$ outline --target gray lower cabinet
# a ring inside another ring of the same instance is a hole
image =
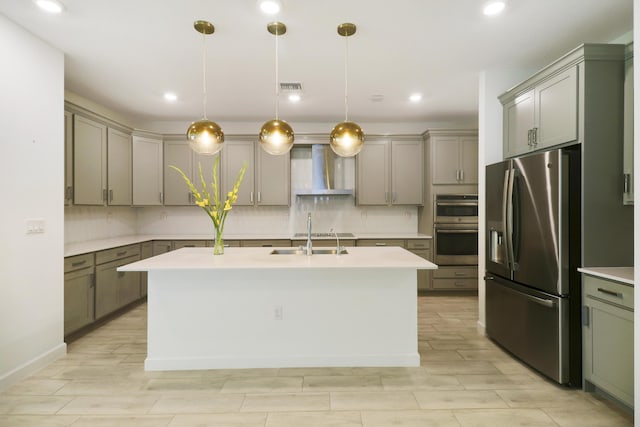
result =
[[[69,257],[64,259],[64,335],[66,336],[78,330],[94,321],[95,274],[94,267],[94,253]]]
[[[240,240],[240,247],[291,247],[291,240],[287,239],[282,239],[266,240],[257,239],[253,240]]]
[[[423,239],[417,239],[415,240],[407,240],[406,245],[406,249],[415,254],[429,261],[432,261],[431,240]],[[417,270],[417,286],[419,291],[430,289],[432,273],[431,270]]]
[[[173,241],[173,247],[172,245],[173,250],[174,250],[186,247],[206,247],[207,245],[207,241],[205,240],[175,240],[177,241]]]
[[[478,285],[478,270],[477,266],[440,266],[438,269],[433,271],[432,288],[434,290],[476,290]]]
[[[140,245],[132,245],[96,252],[96,299],[95,318],[99,319],[140,298],[140,272],[118,272],[116,269],[120,266],[140,260]]]
[[[172,241],[168,240],[160,240],[156,241],[153,241],[152,248],[153,256],[168,252],[172,250]]]
[[[583,377],[585,390],[592,391],[597,388],[607,393],[630,407],[634,407],[634,288],[629,285],[592,276],[583,275]]]

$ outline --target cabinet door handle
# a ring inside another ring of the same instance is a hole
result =
[[[259,190],[257,193],[257,202],[260,203],[261,203],[261,193]]]
[[[464,180],[464,170],[460,170],[460,180],[458,181],[463,182]]]
[[[528,131],[527,140],[527,144],[530,148],[532,144],[532,129],[530,129]]]
[[[589,313],[589,307],[585,306],[583,306],[582,309],[582,325],[585,326],[589,326],[590,322]]]
[[[109,202],[113,201],[113,189],[110,189],[109,192]]]
[[[463,272],[454,272],[454,276],[459,277],[463,277],[467,276],[467,273]]]
[[[624,176],[624,180],[623,184],[624,188],[624,193],[631,193],[631,174],[627,173],[625,173]]]
[[[538,143],[538,129],[539,128],[535,127],[531,130],[533,131],[532,136],[532,145],[535,147]]]
[[[72,188],[71,186],[67,186],[65,190],[66,199],[71,200],[73,195],[72,194]]]
[[[96,286],[96,275],[95,273],[91,273],[89,276],[90,284],[90,288],[95,288]]]
[[[393,193],[392,191],[392,203],[396,201],[397,194],[398,193],[394,191]]]
[[[159,199],[160,203],[164,203],[163,192],[159,192]]]
[[[385,203],[388,203],[388,192],[386,191],[385,191],[384,195],[385,193],[384,199],[385,197]]]
[[[254,199],[253,195],[253,191],[251,191],[250,194],[250,203],[253,203]]]
[[[118,252],[117,251],[116,256],[120,257],[126,255],[127,253],[127,251],[120,251],[122,252]]]
[[[386,243],[384,242],[377,242],[376,241],[375,246],[386,246]]]
[[[601,288],[597,288],[597,291],[605,294],[619,298],[621,298],[624,296],[620,293],[618,293],[607,289]]]
[[[72,263],[72,267],[75,267],[80,266],[86,263],[87,261],[88,260],[83,260],[81,261],[80,261]]]

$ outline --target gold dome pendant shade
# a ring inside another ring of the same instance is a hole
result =
[[[278,37],[286,33],[286,25],[280,22],[274,22],[267,25],[268,32],[276,36],[276,68],[275,72],[276,86],[276,118],[268,121],[264,123],[260,130],[259,137],[260,145],[265,152],[272,155],[282,155],[288,153],[292,148],[294,141],[294,133],[292,127],[285,121],[278,118],[279,101],[278,60]]]
[[[206,35],[212,34],[215,30],[213,25],[209,21],[194,21],[194,29],[203,35],[203,48],[202,52],[203,60],[203,119],[192,122],[187,130],[186,135],[190,147],[195,153],[206,155],[213,155],[217,153],[222,149],[224,141],[224,134],[220,126],[216,123],[207,119],[206,114],[206,60],[205,41]]]
[[[336,28],[339,35],[345,37],[345,121],[337,124],[333,129],[330,135],[330,145],[333,151],[338,155],[342,157],[352,157],[360,152],[364,144],[364,133],[361,128],[357,123],[348,120],[348,38],[357,32],[355,24],[349,23],[343,23]]]

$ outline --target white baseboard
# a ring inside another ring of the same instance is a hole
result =
[[[476,325],[478,334],[483,335],[481,336],[486,336],[486,328],[485,324],[478,320]]]
[[[6,390],[7,388],[45,367],[66,354],[66,344],[64,342],[12,370],[0,377],[0,391]]]

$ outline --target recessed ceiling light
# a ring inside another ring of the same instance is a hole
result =
[[[166,101],[173,102],[177,100],[177,95],[174,93],[170,92],[166,92],[163,96]]]
[[[409,100],[412,102],[417,102],[421,101],[423,97],[422,94],[418,93],[415,93],[410,95]]]
[[[289,101],[293,102],[297,102],[301,100],[301,96],[298,94],[290,94],[288,97]]]
[[[57,0],[34,0],[34,3],[43,10],[49,13],[57,14],[63,12],[65,8],[61,2]]]
[[[500,13],[504,10],[506,6],[506,2],[505,1],[497,0],[491,0],[484,4],[483,11],[484,15],[491,16],[496,15]]]
[[[281,7],[281,5],[280,1],[276,0],[259,0],[259,4],[260,8],[264,13],[269,14],[271,15],[276,14],[280,11]]]

